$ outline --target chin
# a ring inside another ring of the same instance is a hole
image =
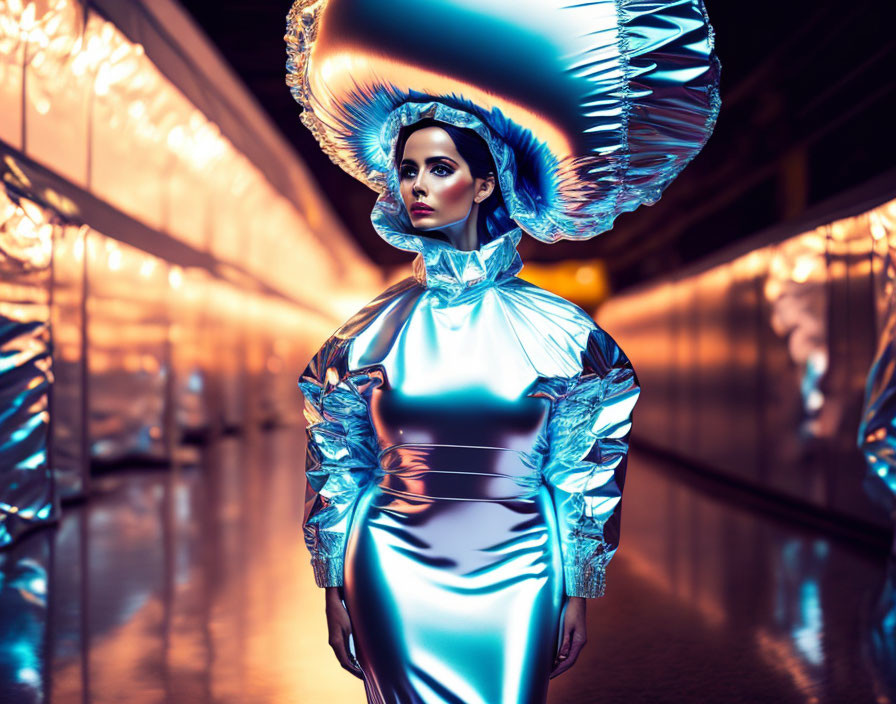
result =
[[[418,229],[423,230],[427,230],[442,227],[442,223],[433,222],[433,219],[429,216],[423,217],[411,218],[412,225]]]

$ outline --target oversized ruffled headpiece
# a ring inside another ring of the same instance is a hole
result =
[[[495,159],[506,212],[499,208],[488,228],[492,235],[506,229],[508,217],[541,242],[589,238],[609,230],[618,214],[657,202],[666,187],[702,148],[714,128],[720,105],[718,86],[721,65],[714,52],[714,37],[702,0],[596,0],[578,3],[542,0],[296,0],[287,18],[287,83],[303,111],[301,118],[333,162],[380,194],[372,219],[380,234],[398,248],[416,250],[408,218],[401,204],[393,155],[400,127],[428,116],[476,131],[486,140]]]

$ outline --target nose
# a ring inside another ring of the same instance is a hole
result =
[[[423,175],[421,171],[413,183],[412,192],[415,195],[425,195],[425,188],[422,181]]]

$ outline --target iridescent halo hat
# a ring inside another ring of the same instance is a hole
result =
[[[296,0],[287,17],[287,83],[303,111],[301,118],[333,162],[380,194],[371,219],[379,234],[396,247],[419,252],[420,246],[401,201],[393,155],[400,127],[428,117],[473,129],[485,139],[493,155],[505,204],[485,226],[494,237],[516,224],[538,240],[587,239],[611,229],[617,215],[658,201],[664,190],[703,147],[714,128],[720,106],[719,87],[720,63],[714,52],[714,36],[702,0],[596,0],[578,3],[552,0]]]

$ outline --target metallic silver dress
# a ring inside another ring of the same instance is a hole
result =
[[[461,251],[440,240],[421,237],[413,276],[391,287],[347,322],[319,350],[299,380],[308,417],[307,485],[304,532],[318,586],[344,586],[344,602],[351,620],[354,650],[364,673],[368,702],[383,704],[543,704],[568,596],[603,596],[606,565],[618,547],[621,503],[632,411],[640,391],[635,371],[617,344],[582,309],[515,276],[522,264],[516,249],[522,232],[517,227],[474,251]]]

